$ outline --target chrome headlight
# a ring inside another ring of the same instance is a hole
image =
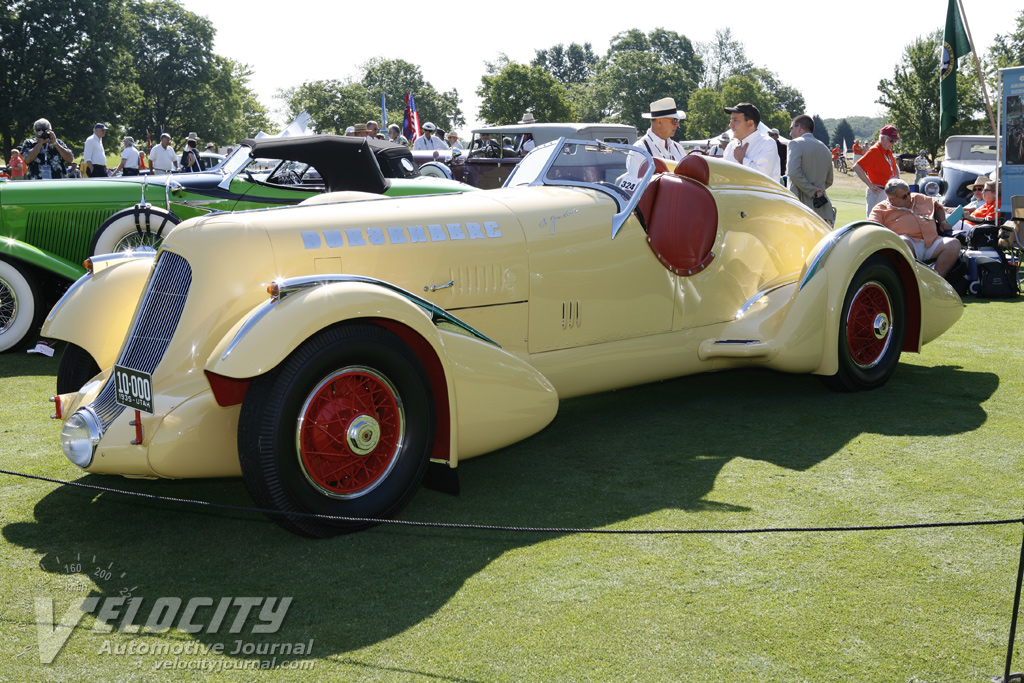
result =
[[[87,467],[91,462],[102,432],[98,419],[91,411],[86,409],[78,411],[65,422],[61,432],[61,447],[66,457],[74,464],[82,468]]]

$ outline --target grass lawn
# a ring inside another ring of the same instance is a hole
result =
[[[386,527],[321,542],[291,536],[260,515],[198,508],[1,475],[0,681],[773,681],[983,681],[1002,673],[1022,534],[1021,525],[860,532],[733,535],[617,536]],[[696,376],[563,402],[555,423],[534,438],[460,466],[462,496],[419,491],[401,519],[498,525],[631,529],[717,529],[865,525],[1016,518],[1022,515],[1024,359],[1019,328],[1024,302],[969,300],[963,320],[921,354],[906,354],[887,387],[853,396],[830,393],[814,378],[750,370]],[[2,469],[168,496],[247,506],[252,503],[238,480],[139,482],[81,473],[60,455],[57,422],[48,420],[56,361],[35,355],[0,355]],[[54,617],[78,617],[81,598],[144,598],[136,623],[161,617],[156,600],[243,597],[292,597],[286,618],[277,633],[256,633],[257,610],[235,624],[236,609],[214,630],[213,606],[195,612],[201,631],[120,632],[121,618],[84,616],[50,664],[39,656],[55,649]],[[258,654],[307,644],[313,640],[311,654]],[[272,671],[244,669],[267,662]]]

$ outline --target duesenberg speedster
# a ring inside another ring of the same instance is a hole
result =
[[[782,187],[756,171],[713,159],[688,157],[672,170],[632,146],[560,139],[531,151],[502,188],[462,195],[390,198],[352,192],[325,194],[300,206],[211,216],[182,222],[157,251],[101,257],[53,309],[43,334],[68,341],[57,376],[63,453],[85,471],[139,477],[241,477],[258,505],[278,511],[361,518],[393,517],[412,496],[429,466],[449,473],[459,462],[528,437],[550,423],[560,399],[709,370],[754,366],[821,375],[832,389],[850,391],[878,388],[892,375],[902,351],[917,351],[960,318],[962,302],[945,281],[913,258],[897,234],[864,220],[833,231]],[[301,535],[328,536],[366,526],[367,522],[274,514],[276,521]]]

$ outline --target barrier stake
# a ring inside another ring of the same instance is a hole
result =
[[[1006,659],[1004,671],[1004,675],[1002,679],[1003,683],[1009,683],[1010,679],[1010,671],[1015,638],[1016,627],[1021,595],[1022,581],[1024,581],[1024,536],[1022,536],[1021,553],[1018,565],[1018,570],[1014,603],[1011,621]]]

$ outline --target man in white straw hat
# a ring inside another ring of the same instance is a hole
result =
[[[685,112],[677,110],[674,98],[666,97],[651,103],[649,113],[641,113],[642,118],[651,119],[651,126],[643,137],[638,140],[635,146],[647,150],[652,156],[674,161],[679,161],[687,154],[681,145],[671,139],[679,125],[679,121],[686,118]]]

